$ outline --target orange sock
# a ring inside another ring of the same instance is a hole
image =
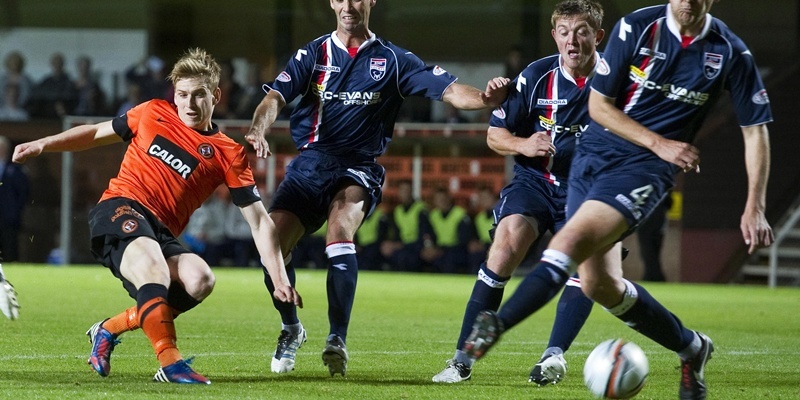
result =
[[[133,306],[119,314],[110,318],[102,323],[102,327],[116,336],[129,331],[135,330],[140,328],[137,307]]]
[[[102,327],[116,336],[118,336],[126,332],[132,331],[140,328],[138,314],[138,306],[134,306],[127,309],[121,313],[108,319],[101,324]],[[173,317],[173,319],[178,317],[181,313],[177,310],[171,307],[170,307]]]
[[[176,345],[176,333],[174,325],[172,309],[168,305],[165,298],[161,297],[155,297],[144,303],[138,310],[139,320],[139,324],[151,343],[162,367],[172,364],[182,359]]]

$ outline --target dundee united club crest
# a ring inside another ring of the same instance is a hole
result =
[[[370,58],[370,75],[374,81],[379,81],[385,76],[386,70],[386,58]]]
[[[207,143],[203,143],[197,148],[198,152],[203,158],[208,159],[209,159],[213,158],[214,154],[214,149],[211,145]]]
[[[122,225],[122,231],[125,233],[131,233],[137,229],[138,227],[138,221],[131,219],[124,221]]]

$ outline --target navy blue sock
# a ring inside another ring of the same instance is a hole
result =
[[[553,347],[557,347],[566,352],[574,341],[591,312],[594,302],[582,293],[577,275],[574,275],[564,289],[558,301],[556,316],[547,348]],[[578,285],[571,285],[573,281]]]
[[[547,304],[559,291],[568,279],[568,272],[543,258],[533,270],[524,279],[516,289],[512,295],[503,305],[499,311],[498,316],[503,323],[504,329],[508,330]]]
[[[264,282],[268,290],[268,294],[276,310],[280,313],[281,317],[282,323],[286,325],[291,325],[299,323],[296,306],[292,303],[282,302],[274,298],[273,294],[275,290],[275,288],[269,275],[266,268],[262,267],[262,269],[264,276]],[[291,257],[287,257],[286,270],[291,285],[295,288],[296,276],[295,271],[291,264]]]
[[[666,348],[676,352],[683,350],[693,342],[694,332],[684,327],[679,319],[656,300],[642,287],[634,283],[624,280],[627,287],[621,303],[608,311],[645,336],[660,344]]]
[[[502,278],[487,268],[485,261],[481,264],[475,284],[466,308],[460,334],[456,348],[462,350],[467,337],[471,332],[474,320],[481,311],[488,310],[497,311],[502,301],[505,286],[510,277]]]
[[[355,245],[351,242],[339,242],[330,244],[325,248],[329,261],[327,281],[328,315],[330,326],[330,334],[336,334],[345,341],[356,289],[358,272]]]

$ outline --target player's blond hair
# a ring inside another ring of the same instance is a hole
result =
[[[217,61],[208,53],[204,49],[198,48],[191,48],[176,63],[167,78],[175,85],[180,79],[195,78],[203,80],[207,84],[209,89],[213,90],[217,88],[220,80],[221,68]]]
[[[604,11],[602,7],[598,2],[591,0],[565,0],[560,2],[556,5],[551,18],[551,24],[555,29],[557,19],[566,17],[583,16],[587,19],[588,25],[596,31],[601,29],[602,22],[604,15]]]

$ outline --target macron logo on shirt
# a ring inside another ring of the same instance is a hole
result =
[[[194,157],[189,153],[165,138],[157,135],[154,139],[147,152],[150,156],[158,159],[177,173],[184,179],[188,179],[190,175],[199,163],[198,159]]]

